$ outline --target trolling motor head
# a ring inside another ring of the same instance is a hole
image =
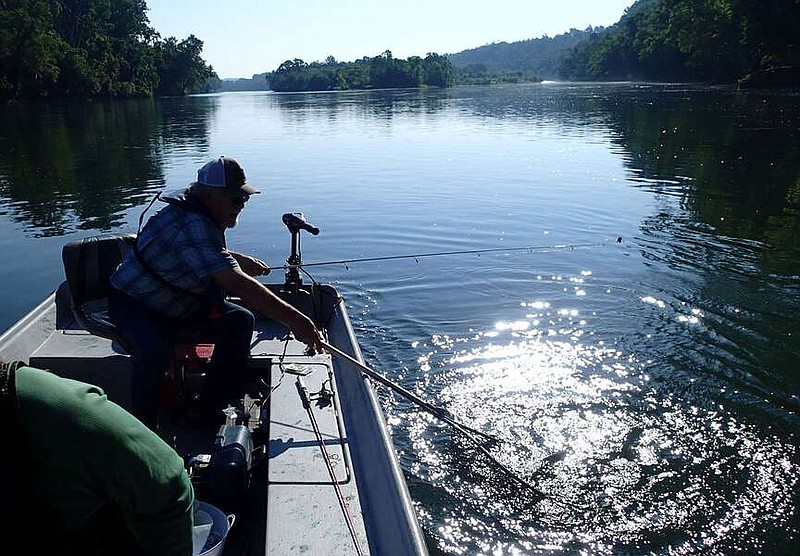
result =
[[[302,282],[299,271],[299,267],[302,263],[299,248],[299,234],[301,230],[305,230],[314,235],[318,235],[320,231],[319,227],[314,226],[307,222],[302,212],[283,213],[282,220],[289,230],[291,234],[291,250],[289,258],[287,260],[287,267],[284,287],[291,292],[297,292]]]
[[[309,232],[313,235],[318,235],[320,232],[319,228],[312,225],[307,222],[302,212],[297,212],[293,213],[286,213],[282,215],[282,220],[292,234],[297,234],[301,230],[305,230]]]

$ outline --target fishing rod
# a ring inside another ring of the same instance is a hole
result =
[[[539,496],[544,497],[543,493],[531,483],[520,477],[493,456],[482,443],[488,441],[494,443],[500,442],[498,438],[468,426],[456,420],[446,409],[435,406],[385,377],[329,343],[322,341],[322,346],[331,353],[358,367],[363,373],[411,401],[440,420],[448,424],[461,433],[485,456],[498,468],[519,484],[533,491]],[[476,438],[477,435],[483,438],[483,442]]]
[[[491,248],[434,252],[400,255],[345,259],[310,263],[303,263],[298,260],[289,262],[281,267],[286,270],[293,269],[327,265],[342,264],[346,265],[353,263],[384,261],[406,259],[414,259],[452,255],[493,253],[494,252],[513,252],[517,251],[540,252],[545,252],[559,250],[572,250],[584,248],[591,248],[605,246],[605,242],[597,242],[593,243],[558,244],[547,246],[523,246],[499,248]],[[622,239],[618,237],[615,242],[621,243]]]
[[[364,374],[409,400],[435,417],[451,426],[466,438],[499,469],[520,485],[529,489],[539,497],[544,498],[544,494],[532,484],[517,475],[493,456],[483,444],[487,442],[498,443],[499,439],[491,435],[468,426],[456,420],[451,413],[430,403],[390,380],[326,341],[321,341],[322,346],[330,353],[358,367]],[[304,264],[301,259],[299,249],[300,230],[304,230],[314,235],[318,235],[320,230],[306,221],[303,213],[285,213],[282,219],[292,235],[291,254],[283,268],[286,269],[286,288],[290,291],[297,291],[301,283],[300,271],[303,267],[336,264],[344,264],[351,262],[382,261],[395,259],[428,257],[447,255],[529,250],[529,251],[602,245],[601,243],[593,244],[577,244],[566,246],[552,246],[546,247],[536,246],[469,250],[367,258]]]
[[[338,501],[349,532],[358,556],[364,556],[356,532],[354,522],[347,503],[341,489],[339,479],[338,479],[329,454],[321,431],[313,411],[311,403],[311,394],[299,375],[296,380],[296,387],[308,416],[317,441],[320,447],[323,459],[329,474]]]

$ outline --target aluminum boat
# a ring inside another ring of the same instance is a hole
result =
[[[185,460],[193,482],[197,499],[223,511],[231,521],[224,544],[224,554],[273,555],[387,555],[410,556],[427,554],[426,546],[371,378],[364,371],[363,358],[342,298],[331,285],[304,284],[300,275],[299,240],[301,231],[315,231],[298,212],[283,215],[292,237],[283,283],[266,284],[273,292],[308,315],[325,334],[332,351],[313,355],[278,322],[257,318],[251,346],[250,366],[260,373],[262,387],[259,392],[244,392],[238,405],[220,409],[219,423],[201,425],[189,419],[192,401],[202,384],[211,346],[199,342],[179,345],[164,384],[159,432]],[[67,377],[101,386],[111,400],[124,407],[130,407],[130,356],[107,316],[108,277],[136,239],[131,235],[107,234],[70,241],[62,250],[65,279],[56,290],[0,336],[0,360],[17,361]]]

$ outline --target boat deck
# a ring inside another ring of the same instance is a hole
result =
[[[308,356],[303,343],[286,337],[286,328],[273,321],[259,320],[253,337],[251,367],[261,370],[269,386],[268,402],[260,416],[260,438],[267,439],[265,444],[254,448],[252,473],[246,499],[236,507],[220,508],[241,524],[233,527],[224,554],[356,554],[353,534],[364,554],[368,545],[358,494],[358,485],[352,468],[345,423],[342,418],[331,356],[327,354]],[[124,407],[129,405],[129,357],[109,339],[97,337],[72,325],[56,330],[30,355],[31,366],[52,370],[62,376],[100,385],[110,398]],[[197,454],[213,446],[214,430],[186,432],[167,424],[160,432],[182,455]],[[311,409],[331,465],[329,470],[316,433],[297,387],[298,377],[313,399],[323,389],[331,394],[311,402]],[[345,502],[346,514],[339,501],[340,493]],[[204,494],[202,488],[197,488],[198,499]],[[220,426],[226,417],[220,412]],[[225,505],[213,499],[215,505]]]

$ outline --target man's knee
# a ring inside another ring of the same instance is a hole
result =
[[[255,324],[255,318],[252,312],[242,307],[238,306],[225,313],[225,329],[232,332],[235,331],[242,333],[252,334]]]

